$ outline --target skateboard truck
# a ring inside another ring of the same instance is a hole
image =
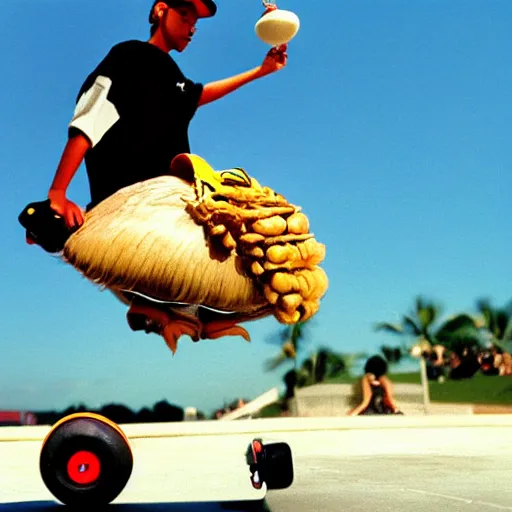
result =
[[[248,451],[248,461],[250,468],[251,476],[251,480],[252,486],[256,489],[261,489],[263,485],[258,469],[258,467],[261,462],[261,455],[263,451],[263,445],[260,439],[255,439],[251,444]]]

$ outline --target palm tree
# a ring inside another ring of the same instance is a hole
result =
[[[403,316],[400,324],[393,324],[385,322],[380,322],[375,325],[375,330],[379,331],[383,331],[399,335],[403,340],[401,348],[402,352],[405,357],[409,357],[413,355],[411,340],[419,349],[420,354],[422,354],[435,344],[435,338],[433,332],[435,326],[441,314],[441,307],[437,304],[418,295],[415,302],[415,306],[411,314]],[[427,410],[430,402],[430,397],[428,381],[426,371],[426,362],[424,358],[420,356],[419,360],[425,410]]]
[[[398,364],[403,359],[404,354],[400,346],[396,347],[385,345],[381,345],[380,349],[386,360],[389,364]]]
[[[374,327],[376,331],[382,331],[398,335],[403,339],[401,347],[402,353],[405,357],[410,354],[411,340],[421,347],[422,351],[427,349],[434,344],[434,339],[432,331],[434,325],[440,316],[441,312],[440,306],[419,296],[416,299],[415,306],[411,314],[403,315],[401,322],[396,324],[385,322],[379,322]]]
[[[489,299],[479,299],[477,302],[477,309],[482,317],[481,327],[487,331],[489,340],[498,347],[508,352],[512,352],[512,301],[503,308],[497,308],[493,307]]]
[[[320,348],[319,350],[312,353],[302,364],[300,368],[297,372],[297,386],[302,387],[323,382],[328,378],[336,377],[347,370],[347,366],[343,355],[334,352],[328,348]]]
[[[447,320],[439,327],[435,333],[435,339],[438,344],[442,345],[449,350],[461,351],[465,348],[477,348],[481,346],[484,341],[480,327],[475,318],[465,313],[461,313],[453,316]]]
[[[482,338],[477,322],[469,314],[458,314],[453,316],[439,325],[442,310],[439,304],[427,300],[420,296],[416,300],[412,313],[403,316],[401,322],[397,324],[382,322],[375,324],[375,330],[387,332],[401,336],[403,340],[401,348],[404,356],[410,355],[411,345],[419,346],[422,353],[429,350],[433,345],[440,344],[450,350],[455,350],[462,347],[480,345]]]
[[[281,330],[278,337],[272,336],[267,340],[274,344],[276,340],[280,345],[280,350],[278,354],[266,361],[265,365],[267,370],[270,371],[274,370],[281,366],[287,362],[292,362],[295,370],[297,370],[298,364],[297,360],[298,354],[301,351],[306,340],[310,323],[308,322],[299,322],[286,327]]]

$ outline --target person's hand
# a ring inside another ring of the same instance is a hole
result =
[[[287,48],[286,44],[276,47],[272,48],[267,54],[261,66],[261,72],[264,76],[275,72],[280,70],[286,66],[288,56],[286,52]]]
[[[64,218],[66,225],[69,229],[76,229],[82,225],[84,221],[84,216],[80,207],[76,204],[66,198],[65,192],[58,190],[49,190],[48,197],[50,200],[50,206],[53,210]]]

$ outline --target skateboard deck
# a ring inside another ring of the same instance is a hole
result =
[[[247,449],[255,438],[254,434],[216,434],[215,429],[201,430],[195,429],[191,436],[179,428],[175,434],[167,425],[164,433],[152,424],[148,426],[140,425],[130,425],[120,426],[129,441],[134,460],[131,476],[123,490],[116,499],[112,501],[112,505],[165,505],[166,509],[173,510],[172,504],[189,504],[195,510],[261,510],[267,491],[265,483],[259,490],[251,483],[251,474],[246,455]],[[39,459],[43,442],[50,429],[49,427],[19,427],[11,430],[11,439],[0,439],[0,478],[3,483],[0,501],[0,507],[17,504],[23,510],[45,510],[59,502],[45,486],[39,470]],[[15,430],[23,429],[23,436],[15,436]]]

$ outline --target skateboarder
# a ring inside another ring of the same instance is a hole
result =
[[[87,207],[87,211],[122,188],[157,177],[170,174],[170,163],[177,154],[190,153],[188,133],[189,124],[198,107],[216,101],[244,85],[282,69],[287,63],[286,45],[270,50],[260,65],[240,74],[204,85],[193,81],[184,74],[170,55],[170,51],[183,52],[192,40],[199,19],[214,17],[217,9],[213,0],[156,0],[149,12],[150,36],[148,41],[130,40],[115,45],[85,80],[78,94],[76,107],[69,128],[68,138],[48,194],[51,208],[63,216],[69,229],[76,229],[84,223],[84,214],[79,206],[67,198],[67,189],[78,168],[84,160],[88,177],[91,200]],[[236,325],[238,320],[197,319],[191,315],[184,316],[182,311],[174,312],[166,306],[161,307],[143,298],[127,297],[123,291],[112,290],[121,300],[129,305],[128,320],[132,329],[161,333],[174,353],[177,339],[182,334],[188,334],[196,341],[200,335],[209,337],[227,334],[248,336],[245,330]]]
[[[64,217],[69,228],[77,228],[84,222],[83,212],[79,206],[67,198],[67,188],[84,159],[89,181],[91,200],[86,209],[91,208],[123,187],[152,178],[170,173],[170,163],[177,154],[189,152],[188,126],[198,107],[216,101],[246,84],[282,69],[287,63],[286,46],[272,49],[266,56],[261,65],[235,76],[203,85],[187,78],[170,55],[171,51],[184,52],[196,32],[196,24],[199,19],[213,17],[217,11],[213,0],[165,0],[154,2],[149,14],[150,36],[148,41],[131,40],[115,45],[84,82],[78,94],[77,103],[69,128],[69,136],[48,194],[53,209]]]

